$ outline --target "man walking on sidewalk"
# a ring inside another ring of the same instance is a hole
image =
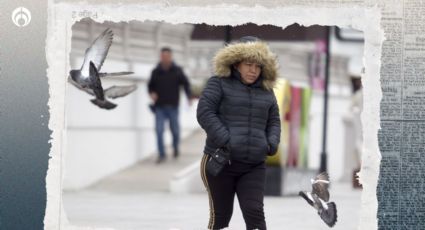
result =
[[[191,105],[191,97],[190,84],[186,76],[181,68],[175,64],[172,58],[172,50],[167,47],[161,48],[160,58],[160,62],[152,72],[151,77],[148,83],[148,88],[149,94],[154,103],[152,107],[155,114],[157,143],[159,156],[156,162],[161,164],[166,158],[163,139],[164,127],[164,122],[168,119],[173,139],[174,158],[179,157],[179,145],[180,131],[178,117],[178,111],[180,87],[183,86],[190,105]]]

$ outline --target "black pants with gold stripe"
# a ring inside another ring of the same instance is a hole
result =
[[[206,162],[210,157],[205,153],[201,162],[201,176],[209,196],[210,215],[208,229],[220,229],[228,227],[233,211],[233,205],[236,193],[246,225],[247,230],[257,229],[264,230],[266,229],[263,205],[265,178],[265,162],[259,164],[253,165],[246,164],[232,161],[232,165],[226,165],[222,172],[215,177],[208,174],[205,169]]]

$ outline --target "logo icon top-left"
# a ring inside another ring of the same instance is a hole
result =
[[[28,25],[30,23],[31,19],[31,13],[27,8],[23,7],[17,7],[12,13],[12,20],[15,25],[19,27],[24,27]]]

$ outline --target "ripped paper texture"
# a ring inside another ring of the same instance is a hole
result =
[[[73,11],[86,11],[96,15],[95,21],[101,23],[105,21],[120,22],[127,22],[131,20],[149,21],[163,21],[174,24],[183,23],[206,23],[212,25],[225,25],[229,24],[233,26],[251,22],[259,25],[270,24],[284,28],[294,23],[298,23],[303,26],[320,25],[335,25],[339,27],[349,27],[363,31],[365,36],[364,63],[366,71],[362,77],[364,84],[364,97],[369,99],[364,101],[364,109],[362,115],[364,142],[360,180],[363,185],[361,215],[358,229],[377,229],[377,204],[376,191],[380,158],[377,135],[380,125],[379,108],[381,96],[380,80],[381,48],[384,36],[380,20],[381,11],[379,7],[360,5],[355,2],[349,3],[342,1],[320,1],[327,4],[319,4],[313,5],[308,1],[286,1],[282,3],[266,3],[262,5],[251,3],[246,3],[218,4],[209,3],[207,8],[197,1],[189,1],[186,5],[169,2],[156,3],[152,1],[141,4],[123,2],[116,4],[104,4],[104,1],[92,1],[91,4],[75,3],[49,3],[49,12],[47,45],[46,50],[49,69],[47,70],[50,96],[48,104],[50,112],[49,128],[53,131],[51,138],[52,145],[46,181],[47,191],[47,202],[46,213],[44,221],[45,229],[81,229],[70,225],[66,218],[62,203],[62,183],[64,166],[65,126],[65,101],[66,77],[70,68],[69,55],[71,48],[71,27],[80,18],[71,16]]]

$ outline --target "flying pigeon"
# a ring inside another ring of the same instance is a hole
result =
[[[104,109],[114,109],[117,105],[107,100],[105,97],[114,99],[115,98],[125,96],[134,91],[137,87],[136,85],[124,86],[113,86],[105,90],[102,88],[101,78],[109,76],[115,76],[133,74],[133,72],[115,72],[113,73],[99,72],[107,55],[113,39],[113,33],[111,29],[108,28],[96,38],[89,48],[86,49],[83,63],[80,69],[75,69],[70,71],[70,76],[68,77],[68,81],[79,89],[84,91],[91,95],[95,96],[96,98],[91,100],[92,103]]]
[[[334,226],[337,220],[337,213],[336,204],[333,202],[329,202],[329,197],[330,197],[328,189],[329,181],[329,177],[326,172],[322,172],[313,179],[311,179],[312,187],[312,192],[300,191],[299,195],[303,198],[313,207],[317,210],[319,215],[324,222],[330,227]]]
[[[129,94],[137,89],[137,86],[135,85],[130,85],[126,86],[112,86],[106,89],[104,89],[104,93],[105,97],[113,99],[125,96]],[[69,78],[68,81],[72,84],[79,89],[84,91],[89,94],[93,96],[95,96],[93,89],[88,88],[84,88],[80,85],[76,83],[76,82]]]

